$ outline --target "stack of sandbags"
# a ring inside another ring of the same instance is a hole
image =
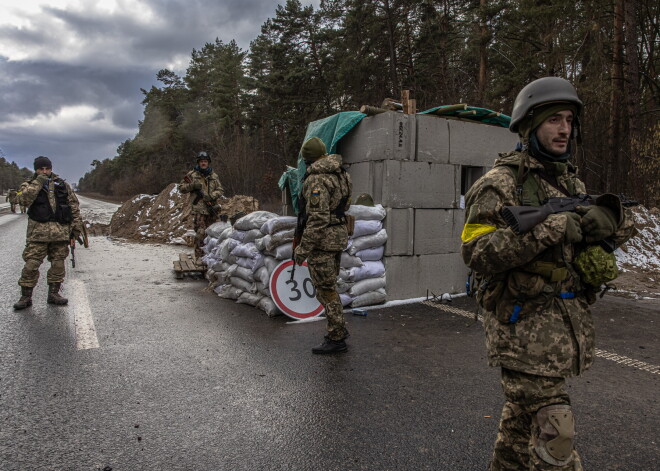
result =
[[[343,305],[355,308],[365,306],[384,303],[386,299],[385,285],[386,287],[385,268],[383,261],[384,250],[388,235],[383,227],[383,220],[386,215],[386,210],[380,205],[370,206],[352,205],[347,213],[356,218],[354,233],[350,238],[347,250],[342,253],[341,266],[338,282],[338,289]]]

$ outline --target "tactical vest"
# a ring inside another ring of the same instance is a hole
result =
[[[68,202],[68,192],[65,182],[57,178],[54,182],[54,192],[56,207],[54,212],[49,203],[48,191],[43,186],[40,190],[37,197],[27,211],[28,216],[35,221],[43,223],[48,222],[56,222],[62,224],[70,224],[73,220],[73,216],[71,208]]]

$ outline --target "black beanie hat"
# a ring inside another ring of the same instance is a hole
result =
[[[52,168],[52,164],[49,158],[44,156],[38,156],[34,161],[34,168],[35,172],[38,169],[45,167],[53,169]]]

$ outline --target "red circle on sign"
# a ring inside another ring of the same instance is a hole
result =
[[[320,304],[316,309],[311,312],[305,313],[300,313],[293,310],[284,303],[280,297],[277,288],[277,282],[279,277],[282,276],[283,272],[294,264],[294,260],[289,260],[281,263],[276,267],[271,276],[269,284],[270,291],[273,300],[276,305],[283,313],[292,318],[297,319],[305,319],[319,316],[324,311],[324,307]],[[307,267],[307,262],[304,262],[302,266]]]

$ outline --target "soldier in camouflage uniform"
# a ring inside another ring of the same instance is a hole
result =
[[[22,204],[28,207],[27,243],[23,253],[25,264],[19,282],[21,289],[21,299],[13,305],[16,310],[24,309],[32,305],[32,293],[39,277],[39,268],[46,256],[51,264],[47,274],[47,281],[49,288],[47,303],[64,306],[69,301],[58,293],[65,276],[65,260],[69,253],[69,246],[75,244],[75,240],[82,233],[82,221],[79,209],[79,202],[68,183],[53,173],[51,161],[47,157],[39,156],[34,161],[35,173],[31,179],[22,184],[19,191]]]
[[[327,155],[325,145],[321,139],[314,137],[303,143],[301,154],[308,167],[303,182],[301,210],[305,212],[307,219],[300,243],[296,248],[294,258],[296,264],[301,265],[306,259],[312,280],[317,292],[317,298],[324,307],[327,320],[327,333],[322,344],[312,349],[312,353],[321,354],[343,352],[347,350],[345,340],[348,335],[343,313],[343,308],[336,286],[340,265],[341,253],[348,245],[348,232],[345,211],[349,209],[352,187],[350,176],[342,167],[342,158],[339,154]]]
[[[570,83],[558,77],[547,77],[532,82],[522,90],[515,101],[510,130],[519,134],[523,150],[500,155],[491,170],[474,184],[466,196],[466,222],[462,236],[462,255],[465,262],[476,274],[480,284],[476,296],[484,317],[489,364],[501,367],[505,401],[490,470],[582,470],[580,459],[574,447],[574,419],[564,379],[581,373],[591,366],[594,356],[594,327],[589,307],[600,287],[588,285],[575,269],[575,256],[585,246],[607,238],[619,245],[633,235],[635,231],[631,216],[612,194],[596,205],[580,207],[578,211],[553,214],[528,232],[519,235],[508,226],[500,212],[504,206],[539,205],[547,198],[582,194],[586,192],[584,184],[576,176],[577,169],[569,162],[572,137],[577,137],[582,103]]]
[[[214,209],[219,211],[218,201],[223,195],[223,190],[217,174],[210,168],[211,159],[207,152],[200,152],[197,157],[197,165],[190,171],[179,185],[179,191],[183,193],[192,193],[194,197],[192,211],[194,220],[193,222],[196,235],[195,240],[195,256],[200,259],[203,255],[202,245],[206,235],[205,232],[206,228],[214,222],[216,218],[213,214]]]
[[[10,202],[10,209],[12,213],[16,212],[15,208],[18,201],[17,198],[17,191],[14,189],[9,189],[6,198],[6,202]]]

